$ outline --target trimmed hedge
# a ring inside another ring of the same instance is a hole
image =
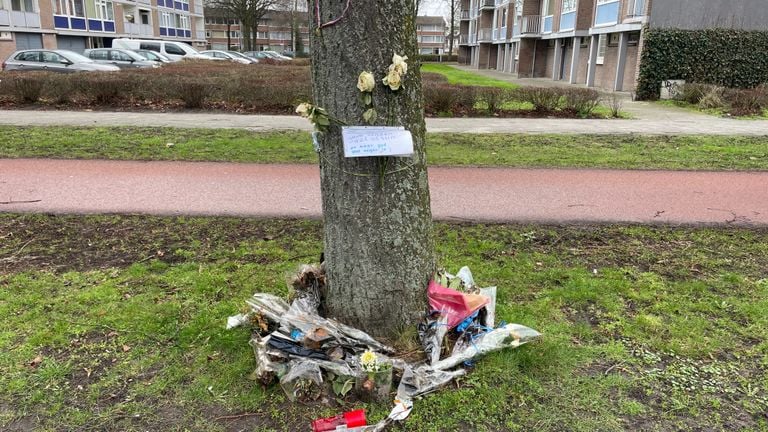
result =
[[[668,79],[681,79],[691,82],[711,84],[732,88],[752,88],[768,81],[768,31],[751,31],[724,29],[690,30],[668,29],[651,29],[646,31],[636,92],[638,100],[658,99],[661,82]]]
[[[458,62],[458,55],[447,55],[423,54],[418,56],[421,62]]]
[[[312,100],[311,80],[309,67],[283,63],[275,64],[244,65],[189,61],[169,65],[155,69],[136,69],[117,72],[84,72],[72,74],[59,74],[48,72],[0,72],[0,105],[7,103],[20,104],[38,103],[80,107],[125,107],[159,109],[187,108],[270,114],[292,114],[297,104]],[[504,107],[509,104],[531,103],[535,115],[555,115],[567,117],[588,117],[599,102],[598,92],[587,89],[561,89],[526,87],[514,90],[449,84],[445,76],[433,73],[423,73],[423,84],[425,112],[430,115],[444,116],[487,115],[497,116],[516,115]],[[523,109],[519,114],[526,115],[529,111]]]

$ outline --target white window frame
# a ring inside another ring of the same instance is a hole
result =
[[[113,2],[109,0],[95,0],[96,18],[101,20],[110,21],[114,21],[114,9]]]
[[[605,55],[607,47],[608,38],[608,34],[602,33],[598,35],[596,63],[598,65],[603,65],[605,60]]]

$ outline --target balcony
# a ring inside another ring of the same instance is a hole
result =
[[[5,10],[0,10],[0,26],[10,26],[10,16],[9,11]]]
[[[10,26],[29,28],[40,28],[40,16],[38,13],[34,13],[19,11],[10,11]]]
[[[459,45],[468,45],[469,43],[469,39],[467,35],[460,35],[458,41]]]
[[[617,0],[612,2],[599,4],[597,6],[595,16],[595,26],[599,26],[612,25],[617,23],[619,15],[620,8],[620,4],[619,0]]]
[[[493,33],[491,28],[481,28],[483,29],[479,29],[477,37],[478,42],[482,43],[487,42],[491,42],[493,39]]]
[[[154,34],[152,25],[139,24],[127,22],[124,22],[125,34],[127,34],[131,37],[138,36],[153,36]]]
[[[193,13],[197,15],[202,15],[203,13],[204,8],[203,3],[202,1],[195,1],[194,4],[194,9]]]
[[[199,40],[205,40],[206,38],[206,36],[205,31],[201,31],[199,30],[197,31],[196,32],[196,39]]]
[[[470,18],[470,11],[468,10],[461,10],[460,13],[460,20],[469,20]]]
[[[480,10],[491,9],[491,10],[495,8],[496,4],[495,0],[479,0],[479,2]]]
[[[525,35],[528,34],[539,34],[541,31],[541,16],[537,15],[528,15],[523,17],[522,26],[521,30],[521,34]]]

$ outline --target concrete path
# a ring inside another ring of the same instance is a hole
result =
[[[715,117],[679,109],[653,106],[641,108],[642,102],[626,102],[635,104],[635,119],[627,120],[537,119],[518,118],[514,119],[482,118],[427,118],[427,128],[429,132],[486,133],[567,133],[590,134],[656,134],[671,135],[694,134],[729,135],[768,135],[768,120],[740,120]],[[185,128],[242,128],[259,131],[280,130],[311,130],[310,124],[304,119],[297,116],[244,115],[236,114],[133,112],[74,111],[44,111],[0,110],[0,124],[15,125],[126,126],[170,127]],[[645,114],[637,115],[643,109]]]
[[[690,172],[473,168],[429,168],[433,215],[438,220],[571,223],[578,222],[607,223],[619,222],[642,223],[768,225],[768,173],[724,172]],[[311,165],[269,165],[214,163],[96,161],[29,159],[0,159],[0,212],[103,213],[140,213],[164,215],[236,215],[260,217],[280,217],[319,218],[321,214],[318,167]]]

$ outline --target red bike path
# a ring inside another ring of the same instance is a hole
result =
[[[438,220],[486,222],[719,224],[758,226],[768,225],[768,172],[629,171],[625,170],[470,168],[431,167],[429,171],[433,216]],[[313,165],[271,165],[223,163],[104,161],[29,159],[0,159],[0,212],[71,213],[77,214],[118,213],[169,215],[224,215],[258,217],[318,218],[322,216],[318,167]]]

